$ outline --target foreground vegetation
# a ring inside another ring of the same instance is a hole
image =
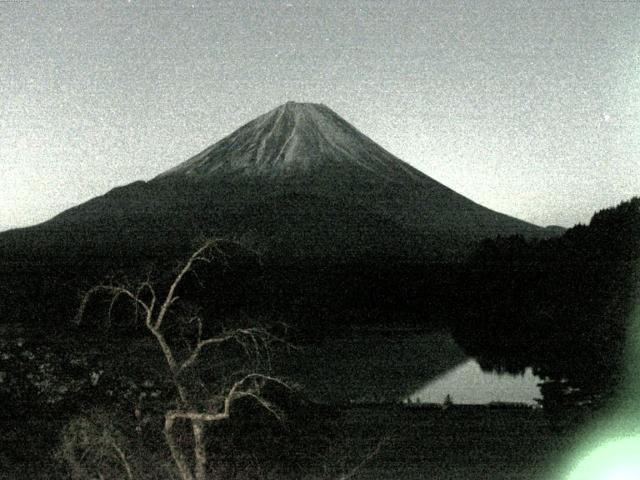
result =
[[[218,459],[220,471],[227,479],[284,479],[330,479],[409,480],[426,479],[477,480],[481,479],[548,480],[547,473],[573,441],[571,435],[551,430],[543,412],[538,409],[521,408],[455,407],[448,409],[406,407],[399,405],[369,405],[344,408],[320,409],[313,415],[313,409],[306,410],[304,428],[291,424],[287,430],[271,430],[271,441],[264,441],[265,424],[260,422],[245,424],[233,434],[230,430],[218,430],[215,435],[228,446]],[[29,457],[25,463],[3,463],[1,478],[22,479],[69,478],[69,466],[59,457],[47,457],[46,450],[52,442],[62,439],[60,434],[47,437],[31,437],[26,445],[22,426],[15,425],[15,419],[5,419],[1,422],[6,441],[2,447]],[[128,452],[143,448],[148,449],[145,457],[133,456],[131,460],[133,479],[170,478],[170,458],[160,443],[151,442],[151,436],[140,437],[132,427],[132,437],[127,444]],[[52,418],[32,422],[28,430],[32,432],[62,429],[63,419]],[[113,451],[113,456],[102,460],[115,476],[102,478],[128,478]]]

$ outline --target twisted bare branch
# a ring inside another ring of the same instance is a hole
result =
[[[131,300],[136,307],[142,308],[145,314],[145,321],[150,321],[153,315],[152,306],[145,303],[138,295],[128,288],[117,285],[97,285],[88,290],[83,296],[76,319],[77,323],[81,323],[84,318],[85,312],[90,300],[99,293],[106,293],[112,295],[108,313],[110,318],[111,316],[115,302],[122,296],[126,297]]]
[[[276,383],[290,390],[290,386],[281,380],[267,375],[251,373],[234,382],[223,399],[221,412],[209,411],[198,403],[194,385],[181,375],[197,363],[206,348],[233,341],[237,342],[247,355],[255,354],[260,361],[264,352],[270,365],[269,345],[274,342],[285,342],[262,327],[227,329],[216,335],[206,336],[203,320],[197,311],[190,317],[182,319],[194,326],[196,339],[188,344],[186,354],[176,355],[175,342],[170,343],[165,335],[167,329],[163,327],[173,307],[179,299],[177,292],[186,275],[193,272],[197,262],[210,263],[216,258],[225,256],[220,247],[221,239],[210,239],[203,243],[178,270],[161,301],[158,297],[156,289],[148,276],[134,287],[119,285],[98,285],[87,291],[83,297],[77,318],[82,321],[91,298],[100,293],[110,294],[109,319],[118,300],[123,297],[131,301],[135,308],[135,318],[143,317],[145,326],[157,342],[162,352],[178,397],[178,408],[165,413],[164,434],[174,462],[183,480],[204,480],[206,476],[207,453],[205,447],[204,428],[207,423],[218,422],[228,418],[234,402],[241,398],[250,398],[263,408],[279,421],[283,421],[283,414],[262,395],[262,388],[269,382]],[[193,436],[193,452],[188,459],[173,435],[175,423],[181,420],[190,422]]]
[[[155,321],[154,328],[159,330],[169,309],[179,298],[175,294],[176,290],[181,283],[185,275],[192,270],[195,263],[198,262],[210,263],[213,259],[212,250],[219,254],[222,258],[224,254],[219,245],[223,240],[218,238],[214,238],[206,241],[202,246],[195,251],[179,271],[171,285],[158,314]]]
[[[349,480],[355,477],[361,469],[374,459],[380,452],[383,446],[390,440],[386,437],[381,438],[375,448],[370,451],[362,460],[349,471],[339,476],[336,480]]]

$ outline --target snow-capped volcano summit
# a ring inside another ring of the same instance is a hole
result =
[[[288,102],[253,120],[226,137],[185,162],[164,173],[160,177],[179,175],[191,177],[206,177],[232,175],[259,176],[270,177],[312,174],[326,168],[359,170],[362,175],[377,176],[384,180],[397,181],[407,177],[419,178],[420,174],[385,150],[352,126],[324,104]]]

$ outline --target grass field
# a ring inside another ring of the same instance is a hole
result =
[[[560,480],[550,476],[554,463],[562,460],[563,453],[572,446],[569,435],[554,433],[549,427],[542,410],[522,408],[500,408],[455,406],[449,409],[411,407],[390,405],[367,405],[340,408],[333,421],[338,428],[331,433],[336,437],[329,442],[334,446],[311,462],[309,451],[302,451],[290,462],[308,466],[308,476],[300,476],[300,468],[288,475],[286,465],[280,471],[280,476],[265,476],[265,478],[308,479],[330,478],[337,479],[336,471],[349,472],[355,469],[354,480],[415,480],[419,479],[466,480],[505,480],[509,479]],[[27,455],[32,448],[21,443],[19,432],[8,418],[2,424],[3,448],[24,449],[20,464],[3,464],[0,479],[36,478],[54,478],[53,466]],[[39,437],[40,448],[53,445],[57,440],[55,436]],[[322,475],[323,457],[331,466],[332,475]],[[325,432],[311,432],[310,435],[320,435]]]
[[[445,411],[437,409],[390,407],[351,408],[342,412],[341,421],[354,450],[363,453],[374,449],[380,438],[388,438],[379,451],[360,471],[356,478],[376,480],[389,479],[454,479],[459,480],[546,479],[564,449],[570,446],[570,436],[552,432],[545,419],[542,410],[475,407],[454,407]]]

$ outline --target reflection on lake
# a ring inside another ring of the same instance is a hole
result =
[[[468,358],[447,332],[434,332],[425,334],[405,335],[360,334],[344,338],[328,338],[316,344],[308,346],[277,359],[274,366],[277,373],[301,385],[308,396],[317,401],[333,403],[399,401],[406,399],[428,403],[441,403],[448,393],[455,403],[480,404],[493,402],[534,403],[536,398],[542,398],[537,384],[540,380],[529,369],[521,376],[483,372],[474,360]]]
[[[467,357],[448,332],[434,332],[425,334],[384,334],[378,333],[358,334],[340,338],[327,338],[315,344],[306,346],[274,360],[274,369],[276,373],[301,385],[306,395],[314,400],[329,403],[399,401],[431,380],[439,377],[466,361]]]
[[[483,371],[478,363],[474,360],[470,359],[453,369],[430,381],[407,397],[407,400],[422,403],[442,403],[447,395],[451,395],[452,402],[460,404],[484,404],[494,402],[502,402],[536,404],[536,399],[542,398],[538,384],[541,379],[532,373],[531,368],[527,368],[522,375],[503,374]]]

